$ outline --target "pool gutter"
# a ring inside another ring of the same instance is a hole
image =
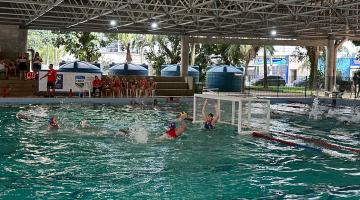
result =
[[[58,98],[0,98],[0,105],[18,105],[41,104],[98,104],[121,105],[127,105],[135,102],[136,103],[153,104],[155,99],[160,103],[181,103],[192,104],[193,100],[193,97],[174,97],[175,101],[171,102],[167,102],[167,97],[153,97],[137,99],[133,98],[65,98],[62,97]],[[307,104],[312,105],[314,98],[310,98],[292,97],[293,98],[285,97],[263,97],[263,99],[270,99],[271,104],[288,103],[286,104],[292,103]],[[348,106],[353,107],[360,106],[360,100],[350,99],[336,99],[336,106]],[[329,98],[319,98],[321,104],[326,105],[333,105],[333,99]]]

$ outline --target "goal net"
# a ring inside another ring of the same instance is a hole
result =
[[[247,97],[225,96],[226,95],[194,94],[193,111],[193,122],[196,123],[203,122],[204,117],[202,112],[204,108],[205,114],[207,116],[210,112],[214,115],[219,114],[219,118],[218,123],[228,124],[230,125],[237,126],[238,133],[242,133],[246,130],[252,131],[254,130],[263,132],[269,130],[270,122],[270,100],[260,99]],[[207,104],[204,106],[206,100],[207,100]]]

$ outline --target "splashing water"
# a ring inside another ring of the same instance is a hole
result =
[[[319,108],[319,99],[317,98],[315,98],[313,102],[312,108],[309,114],[309,118],[311,119],[315,119],[315,120],[319,119],[322,113]]]
[[[129,128],[129,133],[130,137],[138,143],[143,143],[141,144],[147,143],[148,139],[148,134],[149,134],[145,129],[145,128],[139,125],[135,124],[134,126],[130,127]]]
[[[357,124],[360,123],[360,110],[356,109],[349,113],[350,112],[344,112],[344,110],[339,109],[335,109],[331,108],[330,110],[329,108],[327,115],[326,113],[326,117],[333,118],[341,122],[346,123],[353,123]]]

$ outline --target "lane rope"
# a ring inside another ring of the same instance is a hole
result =
[[[299,144],[292,142],[276,138],[257,132],[253,132],[252,135],[253,137],[262,138],[268,140],[273,141],[290,146],[295,147],[302,148],[317,152],[322,152],[322,149],[312,147],[301,144]]]
[[[306,137],[298,135],[281,132],[280,131],[270,130],[270,132],[279,134],[287,136],[292,137],[303,140],[307,142],[311,142],[311,143],[326,147],[332,149],[338,149],[350,151],[355,153],[360,154],[360,149],[357,149],[340,145],[335,144],[327,142],[322,140],[309,137]]]

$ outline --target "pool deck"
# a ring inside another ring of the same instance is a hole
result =
[[[0,98],[0,105],[18,105],[41,104],[97,104],[120,105],[128,105],[132,103],[153,104],[155,99],[160,103],[183,103],[192,104],[193,100],[193,97],[174,97],[175,101],[171,102],[167,102],[167,97],[151,97],[138,99],[132,98],[64,98],[62,97],[48,98],[30,97],[28,98]],[[271,104],[286,103],[291,103],[312,104],[314,98],[312,97],[260,97],[263,99],[269,99],[271,102]],[[355,107],[360,106],[360,100],[348,99],[336,99],[336,106],[346,106]],[[334,99],[330,98],[319,98],[321,104],[325,104],[332,105]]]

